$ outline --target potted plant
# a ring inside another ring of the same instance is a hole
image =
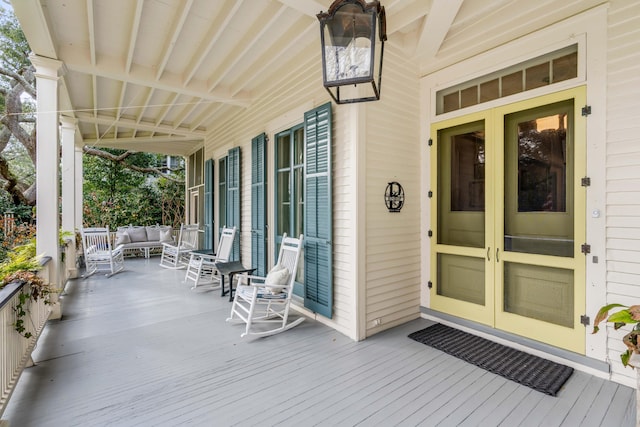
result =
[[[44,304],[50,304],[49,296],[54,291],[50,285],[44,283],[42,279],[36,272],[41,269],[40,261],[36,255],[35,240],[32,240],[29,244],[16,247],[13,251],[8,253],[8,258],[0,264],[0,288],[1,288],[11,283],[18,282],[29,286],[23,286],[19,296],[19,301],[14,310],[16,314],[16,321],[14,325],[15,330],[26,338],[31,338],[32,334],[25,329],[24,318],[27,313],[29,300],[35,302],[43,298]]]
[[[593,334],[599,331],[599,325],[602,321],[613,323],[614,329],[617,330],[628,324],[634,325],[632,330],[621,339],[627,348],[620,356],[622,362],[625,367],[639,368],[636,371],[636,425],[640,426],[640,348],[638,338],[640,334],[640,305],[625,306],[621,304],[613,303],[600,308],[594,321]],[[616,311],[609,315],[609,311],[619,308],[622,308]]]
[[[631,331],[623,337],[623,342],[628,349],[620,355],[623,366],[640,367],[640,347],[638,341],[638,337],[640,334],[640,305],[626,306],[621,304],[613,303],[600,308],[594,321],[593,334],[599,331],[599,324],[604,321],[612,323],[616,331],[627,324],[631,324],[635,325]],[[623,308],[620,310],[616,311],[609,315],[609,311],[616,308]]]

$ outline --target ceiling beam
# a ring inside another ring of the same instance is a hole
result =
[[[323,11],[327,11],[333,0],[320,1],[310,0],[305,1],[295,0],[278,0],[283,4],[303,14],[313,18],[315,21],[317,14]]]
[[[184,26],[186,19],[189,14],[193,4],[194,0],[183,0],[179,9],[181,12],[179,16],[173,22],[171,31],[168,31],[169,36],[163,48],[164,55],[157,67],[156,80],[160,79],[171,56],[171,55]]]
[[[217,76],[211,78],[208,84],[209,91],[215,89],[225,76],[233,71],[234,66],[248,55],[251,48],[259,41],[270,31],[272,27],[280,17],[288,8],[284,5],[280,5],[278,10],[268,10],[262,15],[270,18],[265,22],[262,16],[258,18],[258,25],[252,25],[250,32],[246,33],[226,58],[218,63],[217,69],[222,71],[217,73]],[[275,3],[273,9],[278,6]]]
[[[418,38],[416,46],[415,54],[420,57],[427,58],[432,58],[436,56],[462,4],[464,0],[433,0],[430,10],[426,18]]]
[[[245,0],[236,0],[232,2],[223,2],[224,8],[216,18],[215,22],[211,25],[211,29],[202,41],[196,51],[198,53],[191,60],[186,70],[190,70],[184,80],[184,86],[189,84],[200,67],[209,54],[220,37],[226,30],[231,20],[239,10]]]
[[[138,34],[141,19],[144,0],[137,0],[136,4],[136,8],[134,14],[133,22],[129,38],[129,44],[127,58],[125,68],[126,73],[130,72]]]
[[[202,137],[206,134],[202,131],[192,130],[182,127],[174,129],[172,126],[164,125],[158,125],[141,121],[142,122],[137,122],[136,120],[121,118],[117,120],[110,116],[103,116],[93,117],[92,114],[84,112],[76,112],[76,117],[80,122],[101,125],[109,126],[110,128],[114,126],[142,131],[156,132],[165,133],[169,135],[174,135],[194,137]]]
[[[91,65],[95,66],[97,61],[96,58],[95,28],[94,9],[93,0],[86,0],[87,10],[87,21],[88,29],[90,57],[90,61]]]
[[[160,80],[155,80],[156,70],[152,67],[144,67],[137,64],[129,74],[124,71],[122,61],[115,58],[104,58],[99,67],[88,63],[83,49],[66,46],[61,49],[61,57],[65,57],[65,65],[69,70],[87,74],[125,82],[132,84],[173,92],[185,95],[202,97],[204,101],[217,102],[224,102],[243,107],[247,107],[250,103],[249,95],[245,92],[239,92],[232,94],[230,90],[225,88],[218,88],[208,93],[205,81],[195,81],[184,87],[181,76],[165,72]]]

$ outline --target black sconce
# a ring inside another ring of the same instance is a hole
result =
[[[385,190],[384,198],[385,200],[385,204],[389,212],[400,212],[403,206],[405,197],[403,188],[399,182],[389,182]]]
[[[320,24],[322,51],[323,84],[336,103],[341,104],[380,100],[382,66],[384,43],[387,39],[386,30],[386,17],[384,8],[377,0],[367,3],[363,0],[335,0],[327,12],[317,14]],[[376,46],[376,30],[377,26],[380,43]],[[379,61],[379,65],[376,64],[376,57]]]

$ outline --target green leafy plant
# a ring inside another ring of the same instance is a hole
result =
[[[634,367],[633,365],[629,365],[630,358],[635,353],[640,353],[640,348],[638,345],[638,337],[640,334],[640,305],[626,306],[621,304],[613,303],[600,308],[594,321],[593,334],[598,333],[600,322],[606,322],[613,323],[614,329],[617,330],[628,324],[634,324],[633,330],[623,337],[623,342],[628,349],[620,355],[623,365]],[[618,308],[623,309],[616,311],[609,315],[609,311]]]
[[[45,304],[51,304],[50,296],[55,290],[49,285],[44,283],[43,279],[36,272],[41,269],[39,259],[36,255],[36,249],[35,238],[27,244],[16,247],[13,251],[8,253],[8,258],[0,264],[0,289],[10,283],[20,282],[24,285],[18,297],[18,302],[14,308],[16,315],[16,321],[13,326],[17,332],[26,338],[31,338],[32,334],[27,329],[25,325],[25,317],[27,313],[29,301],[36,302],[42,298]]]

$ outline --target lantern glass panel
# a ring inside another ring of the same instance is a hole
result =
[[[346,4],[337,10],[335,14],[331,19],[327,19],[323,31],[324,54],[325,64],[325,81],[326,85],[337,84],[344,82],[367,82],[372,80],[374,74],[372,58],[374,54],[376,26],[376,15],[372,12],[363,12],[360,7],[352,4]]]

